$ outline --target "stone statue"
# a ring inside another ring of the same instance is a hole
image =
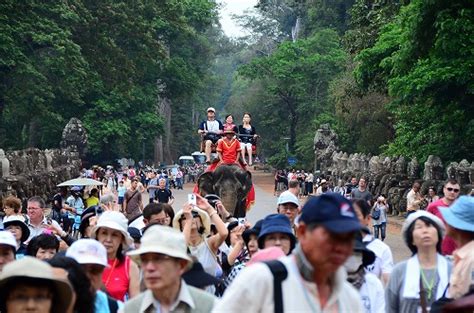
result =
[[[408,176],[411,178],[417,178],[419,174],[420,167],[418,161],[416,157],[415,157],[408,163],[407,172]]]
[[[391,170],[392,166],[392,162],[391,158],[387,156],[387,158],[386,156],[383,162],[383,169],[386,173],[390,173],[392,172]]]
[[[51,150],[47,149],[44,152],[46,164],[45,167],[46,171],[50,172],[51,171],[53,170],[52,164],[53,158],[53,154]]]
[[[6,177],[10,176],[10,162],[7,158],[3,149],[0,149],[0,163],[1,173],[0,177]]]
[[[449,179],[456,179],[457,170],[458,166],[458,163],[456,162],[451,162],[446,168],[446,172],[448,180]]]
[[[469,162],[465,159],[463,159],[459,164],[457,169],[456,172],[456,179],[462,187],[463,186],[468,185],[470,182],[469,176],[470,166]]]
[[[66,148],[75,145],[79,152],[80,156],[84,156],[87,152],[87,134],[85,129],[82,123],[79,119],[75,118],[71,118],[67,125],[65,127],[62,134],[62,139],[60,143],[61,148],[65,149]]]
[[[406,162],[405,158],[402,156],[401,155],[395,163],[395,172],[396,174],[400,174],[402,175],[406,174],[407,163]]]
[[[441,160],[438,156],[430,155],[424,165],[424,169],[423,180],[443,180],[444,173],[443,172],[443,165]]]

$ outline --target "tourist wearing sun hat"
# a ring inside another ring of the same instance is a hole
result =
[[[70,246],[66,252],[66,256],[75,260],[80,264],[91,283],[91,285],[95,292],[95,304],[94,302],[95,312],[114,312],[119,308],[123,308],[123,303],[114,299],[101,290],[103,285],[102,280],[102,274],[105,268],[108,267],[107,252],[104,246],[96,240],[92,239],[79,239]]]
[[[417,312],[420,306],[424,306],[422,310],[429,311],[433,303],[438,299],[442,297],[448,285],[449,277],[451,270],[451,263],[445,257],[441,255],[441,245],[445,230],[444,224],[441,219],[426,211],[422,210],[418,210],[407,217],[402,227],[402,236],[407,246],[411,251],[413,255],[408,260],[398,263],[394,268],[391,274],[386,290],[386,305],[388,313],[403,312]]]
[[[106,248],[109,267],[105,268],[102,277],[103,284],[110,295],[117,300],[124,301],[127,294],[130,299],[139,294],[139,270],[137,266],[129,257],[124,255],[124,251],[127,251],[133,242],[128,232],[128,220],[122,213],[115,211],[105,211],[99,218],[96,225],[91,232],[91,238],[98,240]]]
[[[279,197],[277,201],[277,213],[285,215],[288,217],[292,226],[293,233],[296,234],[296,226],[295,222],[298,214],[299,205],[299,201],[297,197],[293,193],[289,191],[284,191]]]
[[[0,272],[2,272],[3,267],[7,264],[14,261],[15,259],[15,253],[17,249],[17,243],[15,238],[11,232],[7,231],[0,231]]]
[[[53,313],[60,312],[70,312],[75,303],[73,290],[71,286],[67,281],[55,277],[52,267],[48,264],[32,257],[27,256],[22,259],[10,263],[5,266],[0,276],[0,312],[22,312],[26,311],[49,312]],[[35,298],[37,301],[30,301]]]
[[[469,289],[474,287],[474,197],[468,196],[460,196],[451,206],[439,209],[446,223],[447,231],[447,235],[451,237],[456,242],[458,249],[453,252],[454,262],[453,272],[450,278],[450,284],[448,294],[450,298],[458,299],[467,293]]]
[[[182,275],[191,267],[192,261],[191,257],[187,253],[187,246],[184,235],[176,229],[160,225],[151,225],[144,234],[141,240],[141,245],[139,249],[128,252],[128,255],[141,265],[145,285],[147,289],[136,297],[125,304],[124,313],[149,312],[210,312],[214,304],[215,297],[203,291],[189,285],[182,279]]]
[[[278,247],[282,249],[286,255],[290,254],[294,248],[296,243],[296,238],[292,230],[291,226],[290,221],[287,216],[280,214],[271,214],[266,217],[263,221],[261,230],[259,235],[258,240],[259,249],[263,249],[268,248],[274,246]]]
[[[173,227],[183,232],[191,255],[197,258],[207,273],[214,276],[221,276],[222,270],[216,259],[219,247],[223,244],[228,235],[228,231],[226,226],[213,207],[209,204],[208,200],[196,193],[197,207],[189,203],[184,205],[183,209],[176,214],[173,220]],[[217,234],[209,236],[211,220],[217,229]]]
[[[6,217],[3,221],[4,229],[9,231],[13,234],[15,238],[17,243],[16,258],[18,259],[23,257],[26,253],[26,245],[23,243],[29,238],[30,230],[24,221],[23,216],[13,215]]]

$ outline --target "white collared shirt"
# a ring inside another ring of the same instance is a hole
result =
[[[30,235],[27,240],[29,242],[32,238],[44,233],[45,229],[49,227],[48,223],[48,219],[45,217],[44,217],[40,225],[36,226],[31,224],[31,220],[30,222],[29,220],[27,225],[30,231]],[[51,220],[51,222],[55,227],[60,229],[62,230],[61,226],[54,220]]]

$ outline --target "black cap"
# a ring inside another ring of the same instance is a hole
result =
[[[188,285],[198,288],[202,288],[219,283],[220,280],[204,271],[202,264],[199,262],[194,262],[190,270],[189,270],[182,275],[182,277]]]

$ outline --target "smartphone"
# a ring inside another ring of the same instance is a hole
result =
[[[196,206],[196,195],[194,194],[188,194],[188,203],[194,205],[192,206]]]
[[[238,218],[238,221],[239,225],[245,225],[246,221],[246,218]]]

